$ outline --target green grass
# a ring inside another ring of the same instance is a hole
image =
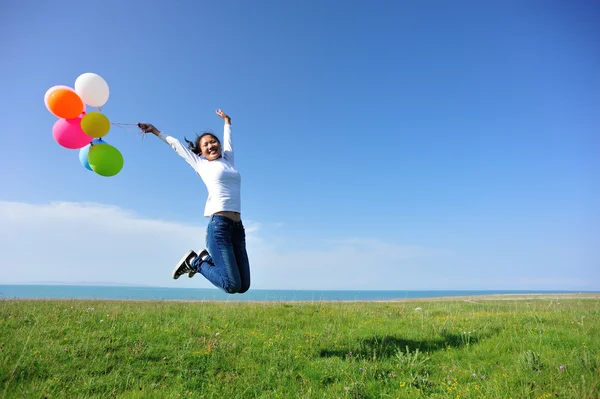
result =
[[[460,301],[461,300],[382,303],[304,303],[68,301],[0,301],[0,398],[167,398],[176,397],[243,398],[598,398],[600,390],[600,300],[588,299]]]

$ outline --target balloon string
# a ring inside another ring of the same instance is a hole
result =
[[[111,122],[111,125],[113,125],[117,127],[125,130],[132,131],[137,133],[141,133],[142,137],[142,139],[145,139],[145,133],[143,132],[141,132],[137,129],[133,128],[133,126],[139,126],[136,124],[125,123],[115,122]]]

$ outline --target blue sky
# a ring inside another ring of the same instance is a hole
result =
[[[203,216],[206,188],[188,165],[160,140],[114,127],[104,139],[122,152],[126,164],[118,176],[103,179],[80,165],[77,151],[59,147],[50,134],[55,118],[44,108],[43,95],[51,85],[73,85],[80,73],[95,72],[107,80],[112,94],[102,111],[112,122],[149,122],[181,140],[209,128],[221,136],[223,123],[213,112],[220,107],[232,116],[236,163],[242,175],[243,217],[247,227],[254,288],[331,289],[548,289],[600,290],[599,183],[600,71],[600,7],[593,1],[330,2],[308,1],[55,2],[16,3],[1,5],[0,24],[2,140],[0,163],[0,237],[7,247],[0,255],[0,282],[89,281],[184,287],[211,287],[199,277],[189,281],[169,281],[172,265],[189,247],[202,248],[206,220]],[[45,262],[14,269],[33,250],[45,253]]]

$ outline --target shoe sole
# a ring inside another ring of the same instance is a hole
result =
[[[186,253],[176,265],[174,269],[173,268],[172,277],[173,279],[177,279],[182,275],[178,275],[176,274],[178,269],[180,268],[183,263],[187,261],[191,254],[195,254],[196,253],[192,250],[191,250]]]

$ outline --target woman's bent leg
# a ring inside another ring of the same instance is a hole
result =
[[[207,247],[210,257],[204,261],[198,259],[194,262],[194,266],[200,274],[201,274],[214,285],[227,293],[238,293],[242,287],[242,282],[236,259],[233,243],[234,228],[233,221],[225,217],[217,215],[213,215],[210,220],[207,229]]]
[[[241,285],[238,293],[245,293],[250,287],[250,270],[249,261],[246,249],[245,232],[242,222],[238,222],[236,227],[232,236],[232,243],[241,281]]]

